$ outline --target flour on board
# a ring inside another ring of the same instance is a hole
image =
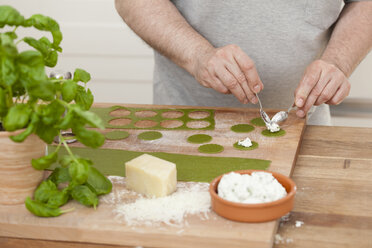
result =
[[[157,225],[164,223],[168,225],[183,226],[185,223],[185,216],[197,214],[203,219],[207,219],[211,208],[211,202],[209,192],[209,183],[181,182],[177,182],[177,191],[168,196],[156,198],[148,198],[129,190],[124,187],[125,183],[125,178],[121,177],[114,177],[110,176],[109,179],[115,184],[121,184],[120,190],[113,188],[113,192],[102,198],[102,201],[109,204],[114,205],[114,212],[118,221],[123,222],[130,226],[146,225],[151,226]]]

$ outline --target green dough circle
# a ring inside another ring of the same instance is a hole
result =
[[[200,144],[209,142],[213,139],[212,138],[210,135],[202,134],[194,134],[196,135],[189,136],[187,139],[188,142],[191,143]]]
[[[248,147],[243,147],[245,146],[238,145],[238,142],[234,143],[233,146],[235,148],[239,150],[252,150],[257,149],[259,145],[258,144],[257,142],[252,141],[252,146]]]
[[[232,132],[233,131],[239,133],[247,133],[253,131],[255,129],[252,125],[246,124],[238,124],[231,127]]]
[[[263,135],[269,137],[277,137],[284,136],[286,134],[285,130],[281,129],[280,131],[276,132],[270,132],[270,131],[266,129],[267,130],[264,130],[260,133]]]
[[[112,132],[108,132],[104,134],[105,138],[109,140],[119,140],[124,139],[128,137],[129,137],[129,133],[125,131],[110,131]]]
[[[223,151],[224,149],[224,147],[220,145],[216,144],[207,144],[199,146],[198,151],[201,153],[206,153],[210,154],[219,153]]]
[[[258,117],[253,119],[249,122],[252,124],[256,126],[264,127],[265,125],[264,120],[263,122],[262,118]]]
[[[162,133],[155,131],[145,131],[147,132],[143,132],[138,135],[138,138],[142,140],[154,140],[158,139],[162,137]]]

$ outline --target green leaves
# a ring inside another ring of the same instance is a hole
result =
[[[73,79],[75,82],[79,82],[80,81],[86,83],[89,81],[90,81],[91,77],[89,73],[82,69],[78,68],[77,68],[74,73],[74,75]]]
[[[96,148],[102,146],[105,140],[105,137],[100,133],[96,131],[92,130],[85,129],[84,127],[80,126],[74,126],[72,129],[73,133],[77,136],[76,137],[79,141],[80,142],[89,147]]]
[[[57,187],[52,181],[48,180],[46,181],[42,181],[37,188],[34,193],[34,199],[39,202],[43,203],[47,203],[49,199],[54,193],[58,191]]]
[[[71,178],[69,174],[68,168],[60,167],[56,167],[52,173],[51,173],[47,179],[47,180],[51,180],[53,182],[58,186],[61,183],[63,183],[71,181]],[[67,156],[65,157],[69,158],[71,157]]]
[[[24,18],[17,10],[10,6],[4,5],[6,6],[0,6],[0,28],[2,28],[6,25],[13,26],[19,26],[24,24]]]
[[[98,198],[96,194],[90,190],[88,186],[84,185],[77,185],[72,189],[71,194],[72,198],[84,205],[89,207],[92,206],[93,206],[95,209],[98,204]]]
[[[98,115],[92,112],[86,111],[84,111],[77,107],[74,107],[73,110],[76,114],[76,115],[82,119],[87,123],[93,127],[104,129],[104,125],[103,122]]]
[[[62,211],[61,209],[57,208],[50,208],[39,202],[35,201],[34,201],[29,197],[27,197],[25,201],[25,205],[28,210],[35,215],[41,217],[55,217],[60,215],[68,211]]]
[[[85,89],[85,88],[79,85],[78,86],[77,91],[75,99],[76,104],[77,104],[84,110],[89,110],[94,100],[93,94],[91,93],[90,89],[86,90]]]
[[[24,130],[16,135],[9,137],[16,142],[22,142],[30,135],[34,133],[40,137],[43,141],[50,144],[60,132],[71,128],[80,142],[88,146],[96,148],[104,144],[104,136],[97,131],[86,129],[87,125],[98,128],[104,129],[103,121],[96,115],[88,111],[93,103],[94,98],[91,91],[85,87],[91,76],[84,69],[76,69],[72,79],[55,78],[51,79],[46,76],[45,66],[52,67],[56,66],[58,59],[58,52],[62,51],[60,44],[62,40],[62,35],[58,23],[52,18],[38,14],[26,19],[15,9],[10,6],[0,6],[0,28],[7,26],[14,26],[33,27],[39,30],[50,32],[53,38],[52,42],[45,36],[40,38],[28,37],[18,38],[16,33],[17,27],[12,31],[0,31],[0,121],[4,130],[9,131]],[[28,210],[37,216],[46,217],[58,216],[65,212],[58,208],[67,203],[71,196],[78,201],[87,206],[98,206],[98,195],[109,193],[112,188],[111,182],[97,170],[91,167],[92,161],[75,156],[68,150],[68,154],[59,161],[62,167],[55,169],[48,179],[39,185],[34,194],[34,200],[27,198],[25,204]],[[44,170],[57,161],[60,144],[55,152],[31,161],[32,166],[38,170]],[[29,45],[29,50],[19,52],[17,46],[22,41]],[[69,186],[59,190],[60,184],[69,182]],[[67,143],[62,142],[64,146],[68,149]],[[64,141],[63,136],[60,141]]]
[[[31,121],[29,125],[27,126],[26,130],[17,135],[9,137],[15,142],[22,142],[30,135],[35,131],[37,123],[38,123],[39,119],[38,115],[36,113],[32,113],[31,116]]]
[[[79,184],[84,184],[87,180],[88,178],[89,168],[92,163],[90,160],[80,158],[76,160],[78,161],[72,161],[69,166],[69,174],[72,179],[72,181],[74,181]]]
[[[52,153],[47,155],[39,158],[37,159],[32,159],[31,163],[34,169],[39,170],[43,170],[49,168],[51,164],[52,164],[57,161],[58,157],[58,152],[54,152]]]
[[[40,52],[43,56],[44,61],[45,65],[49,67],[53,67],[57,64],[58,56],[57,52],[52,47],[52,45],[49,40],[45,37],[43,37],[38,40],[35,39],[31,37],[26,37],[22,40],[26,43]]]
[[[5,90],[0,87],[0,117],[4,117],[7,113],[8,110],[7,105],[7,95]]]
[[[33,51],[29,50],[23,52],[18,55],[16,60],[20,74],[20,81],[25,88],[29,95],[35,98],[39,98],[46,101],[50,101],[54,99],[55,93],[53,85],[48,79],[45,73],[43,55],[38,51]]]
[[[95,168],[94,167],[90,167],[86,184],[90,189],[98,195],[106,194],[112,191],[112,184],[110,180],[108,179],[103,175]]]
[[[62,93],[63,100],[67,102],[68,103],[75,99],[77,92],[78,86],[76,82],[72,80],[66,80],[62,85],[61,93]]]
[[[65,111],[65,109],[56,99],[49,104],[47,105],[42,105],[44,106],[42,109],[42,121],[47,125],[52,125],[58,122],[62,116]]]
[[[30,107],[28,105],[24,104],[16,104],[18,105],[13,105],[9,110],[7,114],[4,119],[3,124],[5,130],[9,131],[13,131],[24,128],[28,123],[30,118],[31,111],[32,111]]]
[[[54,48],[58,48],[62,40],[62,34],[59,27],[58,23],[53,19],[49,17],[39,14],[35,14],[25,21],[26,25],[30,25],[34,27],[39,30],[48,31],[50,31],[53,37],[53,44],[52,44]]]

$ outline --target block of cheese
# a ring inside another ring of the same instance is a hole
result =
[[[166,196],[172,193],[176,190],[177,181],[177,177],[176,166],[174,163],[152,156],[148,154],[144,154],[125,163],[126,177],[126,182],[127,188],[131,189],[137,192],[145,195],[151,197],[161,197]]]

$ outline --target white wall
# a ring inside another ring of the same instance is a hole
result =
[[[61,45],[64,50],[55,69],[70,70],[79,67],[85,69],[91,73],[92,77],[90,87],[94,93],[96,102],[148,103],[152,103],[152,87],[153,55],[152,50],[133,33],[123,22],[116,12],[114,5],[114,0],[2,0],[0,4],[8,4],[16,8],[26,17],[39,13],[50,16],[59,22],[64,37]],[[37,31],[31,31],[32,35]]]
[[[152,82],[153,60],[152,50],[137,37],[123,22],[116,12],[114,5],[114,0],[2,0],[0,4],[8,4],[17,8],[26,18],[35,13],[40,13],[51,16],[59,22],[64,36],[62,46],[64,50],[57,67],[64,70],[72,70],[77,67],[84,68],[92,74],[92,80],[90,86],[97,102],[148,103],[152,103]],[[372,99],[372,53],[370,53],[353,74],[351,77],[352,89],[349,97]]]

